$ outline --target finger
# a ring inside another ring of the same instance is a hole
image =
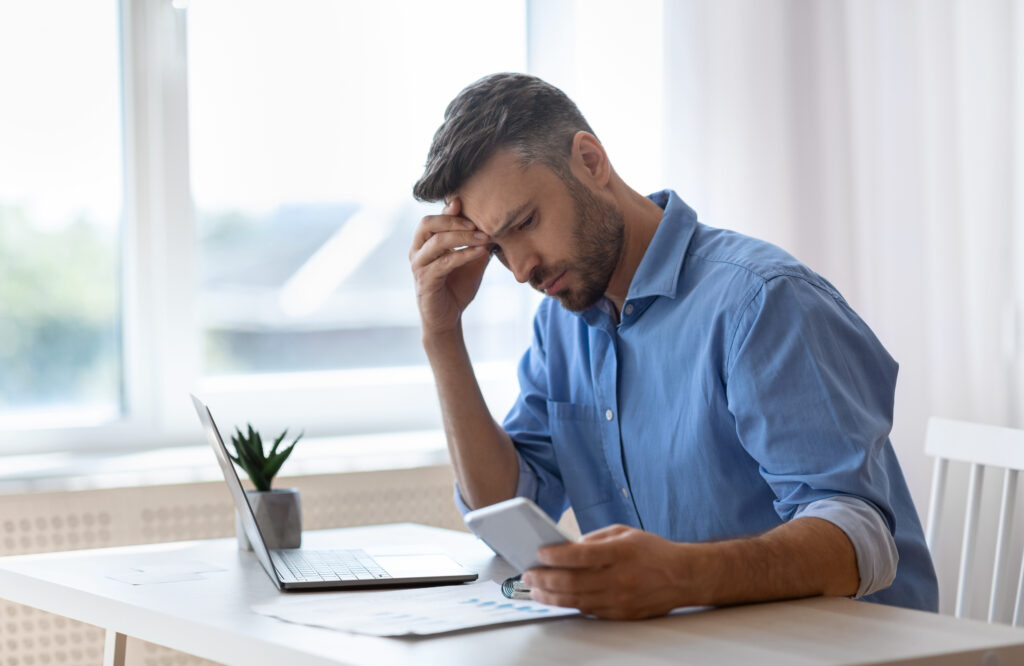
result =
[[[475,225],[468,219],[456,216],[442,215],[434,215],[423,217],[414,234],[411,252],[418,250],[429,238],[438,233],[453,231],[476,231]]]
[[[481,232],[465,231],[448,231],[432,235],[418,250],[411,251],[410,260],[414,268],[424,266],[431,263],[441,257],[454,251],[458,251],[457,248],[484,247],[489,243],[487,235]]]
[[[530,596],[532,601],[544,604],[572,608],[579,608],[579,599],[577,595],[547,591],[540,589],[531,589]]]
[[[615,542],[598,541],[596,542],[579,542],[545,547],[538,550],[538,558],[541,563],[549,567],[564,568],[593,568],[607,566],[616,561]]]
[[[580,594],[600,591],[607,586],[607,574],[605,568],[591,569],[565,569],[542,568],[530,570],[524,575],[524,582],[533,589],[540,589],[547,592],[568,593]]]
[[[605,587],[594,591],[562,591],[539,589],[535,588],[531,590],[531,599],[538,602],[563,607],[577,608],[583,613],[609,619],[637,619],[665,613],[668,609],[663,609],[646,604],[632,592]]]
[[[447,276],[454,271],[475,261],[481,261],[484,265],[490,260],[490,254],[484,246],[478,246],[449,253],[439,258],[428,265],[414,269],[414,273],[416,277],[418,293],[430,293],[438,283],[444,282]]]
[[[579,540],[585,542],[593,542],[605,540],[619,536],[632,530],[629,526],[618,524],[614,524],[585,534]]]
[[[609,610],[617,605],[607,592],[593,592],[579,593],[550,591],[541,589],[532,589],[531,594],[531,600],[550,605],[578,609],[587,614],[595,614],[596,609]]]

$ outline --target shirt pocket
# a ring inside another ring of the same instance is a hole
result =
[[[599,410],[593,406],[562,402],[548,401],[549,423],[552,443],[565,490],[574,511],[578,512],[594,505],[610,501],[612,497],[612,480],[603,448],[602,426]]]

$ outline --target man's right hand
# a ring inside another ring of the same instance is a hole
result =
[[[487,236],[478,230],[468,219],[459,216],[462,202],[456,197],[446,205],[441,214],[424,217],[417,228],[409,256],[416,285],[417,299],[421,317],[424,337],[452,333],[458,326],[462,313],[477,293],[490,256]]]

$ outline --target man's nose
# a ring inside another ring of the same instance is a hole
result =
[[[527,249],[523,248],[510,251],[506,249],[506,258],[508,261],[508,265],[516,280],[520,283],[528,282],[534,270],[539,263],[535,255]]]

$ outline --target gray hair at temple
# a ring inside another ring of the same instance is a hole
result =
[[[500,150],[513,149],[526,167],[536,161],[545,164],[564,180],[573,179],[568,164],[573,138],[578,131],[593,132],[575,104],[559,89],[534,76],[515,73],[500,73],[487,76],[466,87],[453,99],[446,109],[443,122],[434,135],[423,174],[413,187],[413,195],[420,201],[432,202],[446,199],[455,192],[491,157]]]

